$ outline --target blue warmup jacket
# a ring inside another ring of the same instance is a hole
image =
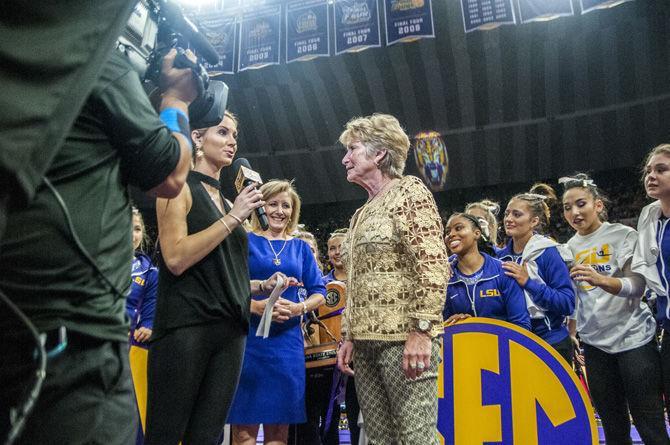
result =
[[[463,278],[468,276],[461,273],[458,269],[458,258],[453,256],[451,262],[453,273],[447,288],[447,296],[443,314],[445,320],[453,314],[466,313],[474,316],[492,318],[510,322],[530,331],[531,323],[523,292],[515,280],[505,275],[501,261],[483,253],[484,263],[481,269],[481,275],[474,284],[466,285]],[[478,271],[472,275],[478,275]]]
[[[670,230],[668,230],[669,220],[664,218],[658,220],[656,224],[657,244],[659,248],[658,260],[656,266],[662,283],[665,289],[670,289]],[[657,323],[662,326],[666,332],[670,330],[670,306],[668,302],[669,299],[667,293],[664,295],[657,295],[656,318]]]
[[[575,295],[568,268],[563,260],[556,247],[549,247],[544,250],[536,260],[538,267],[538,273],[544,283],[529,278],[524,288],[535,304],[545,309],[545,317],[541,319],[531,319],[531,330],[549,344],[556,344],[565,339],[569,334],[565,324],[565,318],[574,312],[575,304]],[[521,256],[513,252],[511,239],[499,252],[497,257],[502,261],[510,261],[521,262]]]
[[[155,311],[158,279],[158,270],[153,264],[148,256],[142,253],[137,253],[133,260],[131,276],[131,289],[126,301],[126,311],[130,321],[131,334],[130,338],[131,344],[148,348],[148,344],[138,343],[134,341],[132,334],[136,328],[141,327],[152,329]]]

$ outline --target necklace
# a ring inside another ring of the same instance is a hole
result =
[[[369,198],[367,202],[371,202],[372,201],[380,195],[388,188],[389,184],[393,183],[394,182],[396,178],[391,178],[384,183],[377,193],[373,196]]]
[[[286,238],[279,252],[276,252],[272,244],[271,240],[270,240],[266,238],[271,249],[273,253],[274,257],[273,263],[277,266],[281,265],[281,260],[279,257],[283,251],[286,246],[288,240]]]

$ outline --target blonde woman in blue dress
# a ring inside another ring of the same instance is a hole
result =
[[[255,445],[260,425],[263,424],[264,444],[279,445],[286,444],[289,424],[304,423],[306,419],[305,408],[305,373],[303,337],[300,326],[301,319],[304,314],[317,308],[325,302],[325,288],[320,270],[309,245],[306,241],[291,236],[297,226],[300,213],[300,198],[289,181],[275,180],[266,183],[260,189],[266,202],[264,207],[269,220],[269,228],[263,231],[254,215],[252,222],[253,232],[249,233],[249,272],[252,280],[264,280],[279,272],[296,279],[306,291],[306,298],[300,298],[299,286],[291,286],[284,291],[275,305],[275,314],[268,338],[255,335],[268,297],[251,297],[251,323],[247,339],[242,371],[239,384],[227,423],[232,424],[233,445]]]

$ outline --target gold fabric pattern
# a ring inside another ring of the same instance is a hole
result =
[[[347,339],[394,341],[404,341],[418,319],[431,320],[434,325],[431,335],[435,336],[441,332],[442,312],[446,295],[446,286],[451,274],[443,238],[443,227],[432,195],[419,179],[413,176],[407,176],[399,180],[384,194],[373,199],[357,210],[351,221],[350,229],[343,243],[343,260],[348,269],[347,307],[344,313],[342,329]]]

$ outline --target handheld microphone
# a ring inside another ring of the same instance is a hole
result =
[[[246,158],[237,158],[233,163],[233,167],[236,177],[235,186],[238,193],[247,186],[253,183],[262,184],[262,180],[259,174],[251,169],[251,166]],[[256,215],[263,230],[268,230],[269,225],[266,213],[262,206],[255,209]]]

